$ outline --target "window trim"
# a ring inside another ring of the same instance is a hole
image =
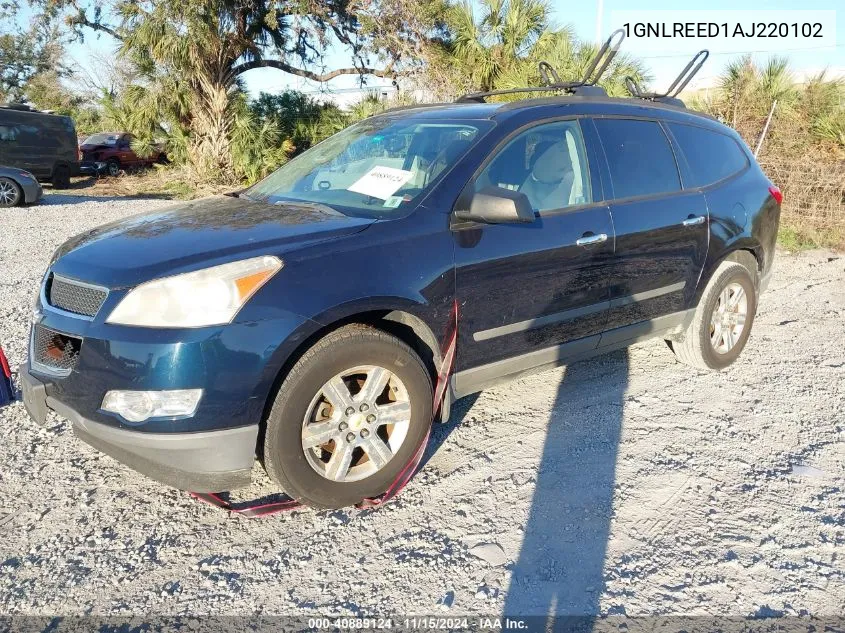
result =
[[[685,186],[684,191],[703,192],[727,182],[747,172],[751,167],[752,161],[748,154],[747,148],[742,145],[731,135],[715,129],[693,123],[665,120],[665,126],[666,130],[670,137],[673,144],[677,146],[677,150],[682,157],[692,177],[692,168],[686,155],[680,143],[672,131],[670,124],[674,124],[697,128],[715,134],[722,136],[728,139],[736,145],[745,160],[745,165],[743,168],[709,184],[686,188]]]
[[[593,167],[590,160],[590,148],[584,128],[584,121],[590,118],[588,114],[557,116],[531,121],[516,128],[499,141],[488,153],[482,163],[478,166],[460,192],[450,212],[450,230],[460,230],[477,227],[486,223],[466,220],[458,220],[455,215],[469,196],[470,189],[474,189],[474,184],[480,175],[492,161],[514,138],[535,127],[566,121],[575,121],[578,125],[583,144],[586,163],[586,179],[590,187],[592,202],[578,205],[567,206],[535,212],[535,218],[561,215],[602,206],[606,206],[603,191],[603,184],[600,180],[602,187],[601,200],[595,200],[595,195],[593,177]]]
[[[683,176],[674,144],[674,138],[669,135],[663,124],[663,120],[645,116],[629,115],[595,115],[589,117],[593,122],[596,131],[596,135],[602,151],[602,156],[604,160],[611,189],[613,189],[613,197],[607,197],[605,202],[613,204],[644,201],[654,199],[659,199],[682,194],[689,190],[685,189]],[[668,191],[615,198],[616,194],[606,149],[595,121],[601,119],[632,120],[656,123],[666,139],[674,160],[680,188],[675,191]]]

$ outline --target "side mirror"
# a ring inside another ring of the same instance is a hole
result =
[[[459,220],[480,222],[493,224],[502,223],[528,223],[536,221],[534,211],[528,198],[524,193],[499,187],[492,186],[481,189],[473,194],[469,204],[469,209],[458,209],[455,214]]]

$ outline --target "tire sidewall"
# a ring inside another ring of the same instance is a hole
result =
[[[702,321],[700,329],[700,339],[699,343],[705,363],[713,369],[724,369],[735,361],[743,351],[751,332],[757,309],[757,291],[751,276],[746,268],[740,264],[733,264],[718,275],[713,287],[713,291],[709,293],[701,314]],[[723,289],[732,283],[739,283],[745,291],[748,303],[748,309],[745,325],[739,339],[731,350],[723,354],[716,351],[711,343],[709,326],[711,317]]]
[[[0,207],[9,208],[15,207],[21,203],[23,198],[23,193],[21,187],[16,183],[12,180],[4,177],[5,178],[0,178],[0,181],[6,183],[11,184],[17,193],[16,198],[12,202],[8,203],[4,202],[0,202]]]
[[[107,161],[107,174],[110,176],[115,177],[119,175],[121,168],[120,162],[116,159],[112,158]],[[114,167],[114,174],[112,172]]]
[[[363,499],[381,494],[390,486],[415,455],[430,428],[432,415],[432,391],[430,377],[409,347],[404,349],[380,337],[339,340],[335,345],[322,348],[298,372],[294,372],[284,381],[268,418],[267,435],[264,445],[265,465],[271,477],[277,480],[292,496],[315,507],[338,508],[354,505]],[[346,483],[330,481],[319,474],[308,463],[301,445],[301,432],[304,416],[315,395],[329,379],[341,372],[360,365],[378,365],[391,371],[405,384],[411,404],[411,417],[408,433],[398,452],[382,470],[360,481]]]

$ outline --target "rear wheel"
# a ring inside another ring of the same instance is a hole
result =
[[[432,386],[430,376],[422,361],[410,347],[394,336],[369,326],[351,325],[339,329],[322,339],[295,364],[281,386],[268,418],[264,446],[264,464],[269,475],[289,494],[301,502],[320,508],[338,508],[352,505],[385,492],[414,457],[432,423]]]
[[[727,261],[721,264],[709,282],[696,309],[691,323],[683,333],[681,340],[668,342],[680,362],[702,369],[724,369],[735,361],[744,348],[750,334],[757,308],[757,290],[750,271],[743,264]]]
[[[66,165],[59,165],[54,168],[54,172],[51,181],[54,188],[59,189],[67,189],[70,185],[70,168]]]
[[[0,207],[14,207],[21,203],[23,196],[22,190],[18,184],[10,179],[6,178],[0,178]]]

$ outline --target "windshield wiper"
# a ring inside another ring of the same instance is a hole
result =
[[[304,208],[316,210],[333,215],[345,215],[330,206],[320,203],[308,201],[286,200],[280,200],[272,204],[276,206],[282,206],[286,205],[288,206]]]

